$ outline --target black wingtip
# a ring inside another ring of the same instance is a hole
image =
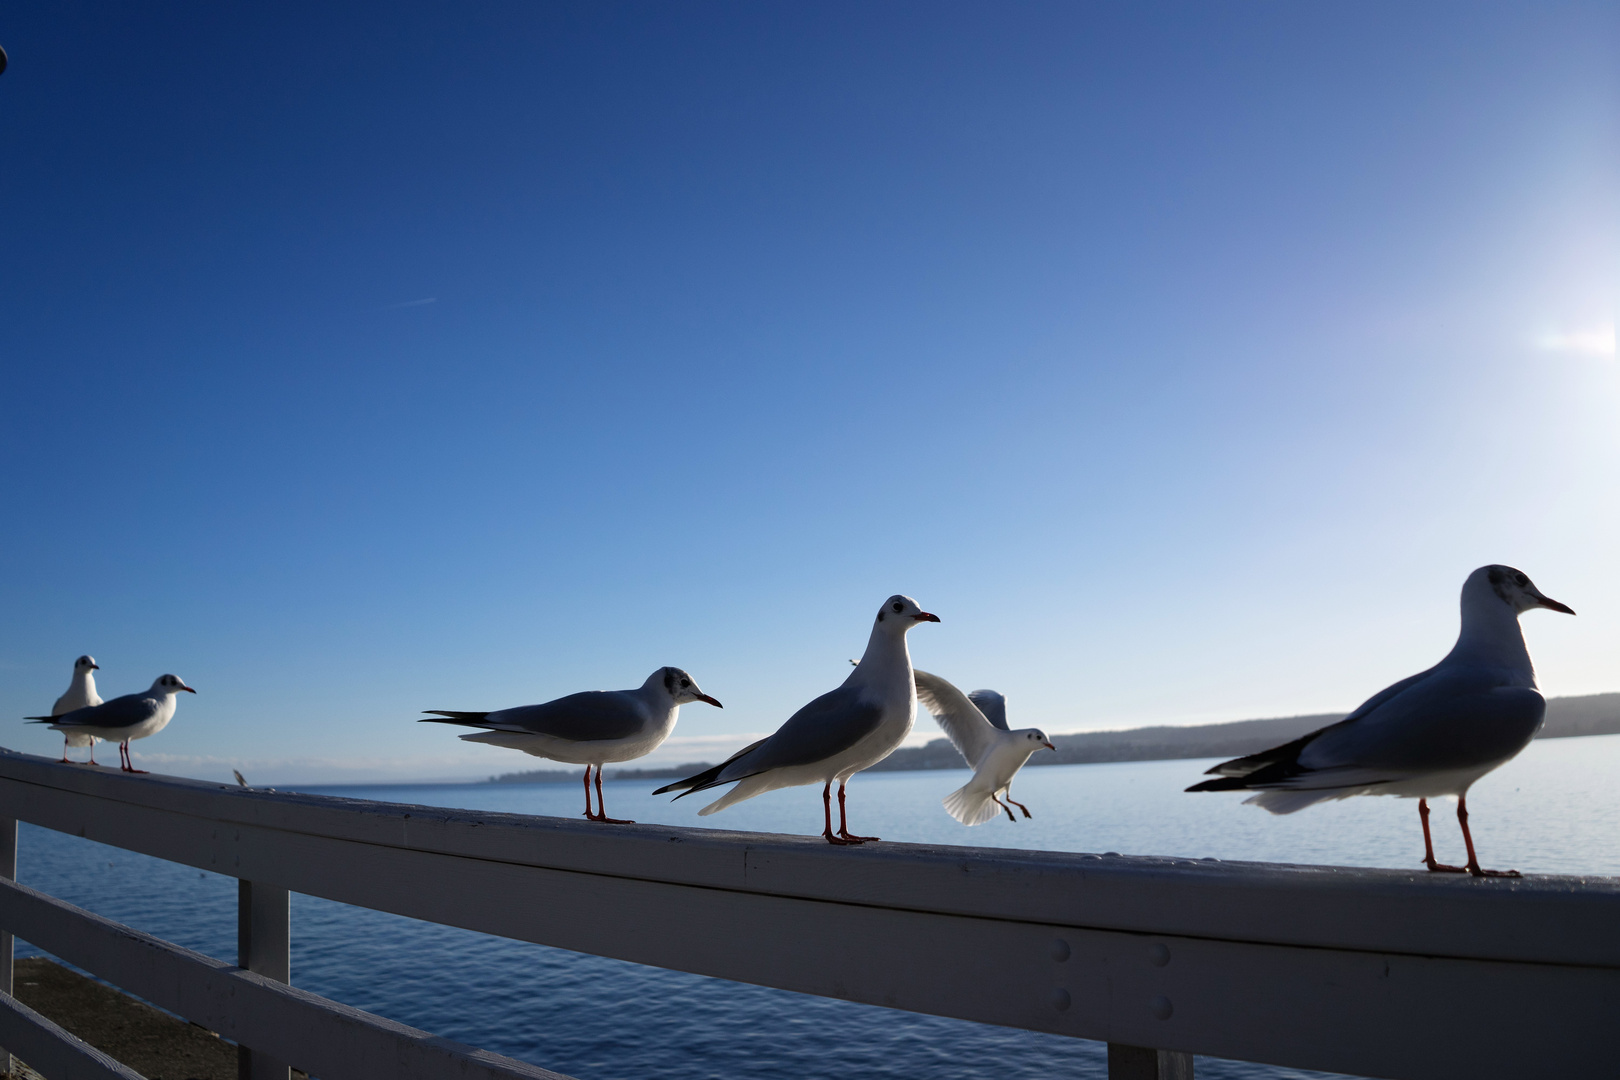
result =
[[[48,723],[55,719],[54,717],[25,717],[25,722],[36,723]]]
[[[1204,781],[1184,789],[1185,792],[1195,792],[1241,790],[1247,789],[1248,785],[1245,778],[1237,777],[1222,777],[1215,780]]]

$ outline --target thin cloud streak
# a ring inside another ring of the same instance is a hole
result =
[[[1588,328],[1574,331],[1558,331],[1546,333],[1535,341],[1535,346],[1539,351],[1574,355],[1600,357],[1614,357],[1616,353],[1616,328],[1612,325],[1605,327]]]

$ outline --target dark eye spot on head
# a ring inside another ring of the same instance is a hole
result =
[[[1524,587],[1529,585],[1529,580],[1527,576],[1521,572],[1515,575],[1515,581],[1519,586]]]
[[[683,678],[679,681],[682,688],[689,688],[691,684],[689,678]]]
[[[903,610],[903,602],[897,601],[892,604],[892,608],[894,612],[898,613]]]
[[[663,681],[667,691],[673,692],[674,688],[674,675],[666,669]]]

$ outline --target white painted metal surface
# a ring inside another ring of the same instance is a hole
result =
[[[131,777],[0,751],[0,814],[275,887],[541,944],[849,1000],[1144,1047],[1411,1080],[1598,1074],[1610,1067],[1602,1033],[1620,997],[1620,879],[1559,877],[1485,880],[1404,872],[888,844],[836,849],[812,839],[651,826],[603,828],[586,822],[266,792],[163,777]]]

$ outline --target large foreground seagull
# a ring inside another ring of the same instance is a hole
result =
[[[1539,607],[1574,615],[1573,609],[1542,594],[1523,572],[1502,564],[1477,568],[1464,582],[1461,597],[1461,629],[1455,648],[1434,667],[1396,683],[1369,699],[1342,721],[1276,748],[1222,763],[1207,771],[1220,778],[1193,785],[1188,791],[1252,790],[1259,793],[1246,800],[1276,814],[1289,814],[1321,801],[1360,795],[1416,796],[1425,843],[1424,862],[1430,871],[1467,872],[1477,876],[1518,876],[1517,871],[1489,871],[1480,868],[1468,827],[1467,792],[1475,781],[1519,754],[1542,724],[1545,707],[1517,617]],[[1455,796],[1468,858],[1465,868],[1441,864],[1435,859],[1429,828],[1428,797]]]
[[[534,756],[584,766],[585,818],[601,823],[632,824],[630,820],[607,817],[602,792],[602,766],[608,762],[620,762],[643,757],[662,744],[674,729],[682,703],[701,701],[720,708],[722,703],[701,691],[688,672],[672,666],[655,670],[640,687],[632,690],[580,692],[539,704],[489,711],[424,710],[433,715],[424,721],[484,729],[460,739],[520,750]],[[598,807],[593,812],[590,793],[593,767]]]
[[[73,710],[57,716],[25,718],[33,722],[49,724],[52,729],[70,737],[86,736],[120,743],[121,768],[126,772],[145,773],[133,767],[129,749],[129,741],[151,736],[164,728],[175,714],[178,692],[197,693],[176,675],[166,674],[158,677],[147,692],[125,695],[102,703]]]
[[[940,622],[937,616],[922,610],[914,599],[897,594],[885,601],[875,618],[866,651],[842,686],[818,697],[793,714],[776,733],[743,749],[726,761],[696,775],[655,790],[654,795],[680,789],[683,796],[738,780],[737,786],[699,812],[705,816],[764,792],[785,787],[823,783],[824,837],[831,845],[857,844],[878,838],[853,835],[847,829],[845,785],[852,775],[884,759],[897,748],[912,728],[917,699],[906,635],[919,622]],[[837,781],[841,823],[836,835],[831,826],[831,783]]]

